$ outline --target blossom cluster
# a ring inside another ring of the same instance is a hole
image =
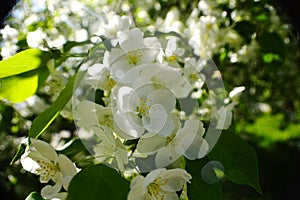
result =
[[[125,173],[132,171],[137,174],[148,173],[147,177],[137,176],[132,181],[128,199],[174,199],[178,198],[176,191],[182,190],[193,177],[181,167],[182,158],[192,160],[204,158],[213,147],[218,139],[219,134],[210,137],[209,129],[218,130],[213,133],[218,133],[230,126],[232,116],[231,111],[236,103],[235,98],[244,88],[237,88],[231,92],[228,98],[223,98],[217,90],[223,88],[213,88],[210,79],[221,80],[218,70],[212,65],[207,56],[194,51],[191,41],[185,41],[177,35],[165,33],[163,37],[147,36],[140,28],[133,28],[129,17],[114,15],[110,21],[102,25],[103,29],[97,32],[102,35],[98,38],[107,49],[97,59],[92,58],[82,65],[78,74],[82,74],[75,85],[80,85],[74,92],[72,101],[73,117],[78,130],[78,135],[94,158],[96,163],[103,163]],[[78,170],[69,158],[63,155],[58,155],[50,145],[40,140],[31,139],[31,143],[20,160],[24,169],[39,176],[42,183],[55,182],[54,186],[48,185],[42,189],[41,194],[46,199],[62,199],[66,197],[69,183]],[[53,69],[54,61],[50,60],[47,65],[49,69]],[[182,42],[191,45],[191,47],[182,46]],[[101,91],[102,95],[96,92]]]
[[[178,55],[174,51],[176,47],[176,38],[169,39],[165,51],[157,37],[144,37],[142,31],[137,28],[119,32],[113,47],[105,52],[102,63],[97,63],[87,67],[86,75],[80,84],[87,85],[91,88],[103,90],[104,94],[104,106],[87,99],[79,100],[74,108],[74,118],[79,128],[83,128],[94,133],[98,138],[98,142],[93,148],[96,157],[102,161],[107,160],[110,164],[114,163],[119,170],[136,167],[142,171],[146,168],[163,168],[171,164],[182,156],[191,159],[199,159],[206,155],[209,147],[203,136],[205,131],[202,123],[195,115],[183,119],[180,114],[181,110],[176,107],[178,99],[188,98],[193,91],[196,82],[201,81],[200,73],[190,65],[182,67],[176,65]],[[125,144],[132,140],[135,148],[130,148]],[[138,166],[138,162],[148,163],[149,166]]]

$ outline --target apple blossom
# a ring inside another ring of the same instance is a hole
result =
[[[164,168],[160,168],[152,171],[145,177],[141,176],[138,176],[133,179],[131,183],[131,189],[128,195],[128,200],[145,200],[143,199],[152,200],[175,200],[179,198],[176,192],[182,190],[186,183],[190,181],[191,175],[184,170],[179,168],[171,169],[168,170]]]
[[[103,62],[110,71],[112,77],[115,81],[119,81],[125,73],[134,67],[141,64],[150,63],[156,60],[159,52],[161,51],[161,46],[156,37],[151,37],[143,38],[143,33],[138,28],[134,28],[120,33],[118,37],[118,41],[120,48],[112,48],[111,51],[105,51],[104,58]]]
[[[111,130],[106,127],[99,128],[97,127],[93,127],[93,130],[97,136],[100,140],[101,141],[97,144],[93,146],[93,150],[95,153],[95,158],[99,163],[105,162],[110,165],[112,165],[118,168],[119,170],[124,171],[126,163],[127,165],[128,163],[128,150],[127,150],[125,145],[121,142],[120,138],[116,137],[115,136]]]
[[[209,148],[207,142],[203,137],[204,131],[203,124],[198,120],[194,119],[190,119],[185,122],[184,127],[179,129],[178,131],[167,137],[163,137],[159,135],[149,133],[142,136],[137,146],[137,150],[142,153],[156,153],[155,163],[158,168],[167,166],[171,164],[175,161],[181,156],[184,156],[190,160],[199,159],[205,156]]]
[[[156,89],[153,84],[148,84],[136,89],[136,90],[130,87],[124,86],[117,88],[117,92],[116,99],[117,110],[114,114],[115,125],[119,127],[122,131],[126,133],[131,137],[135,138],[139,138],[145,131],[156,133],[166,136],[170,134],[173,129],[173,123],[169,115],[175,107],[176,100],[172,92],[167,89],[162,88]]]
[[[70,182],[73,177],[77,172],[77,170],[75,166],[69,158],[62,154],[58,155],[54,149],[51,145],[41,140],[30,138],[31,144],[32,145],[28,146],[26,151],[21,157],[21,163],[23,168],[27,171],[40,176],[40,183],[48,183],[50,180],[56,183],[54,186],[48,185],[41,190],[41,194],[43,198],[50,199],[60,197],[65,197],[67,193],[59,193],[63,186],[66,191]]]

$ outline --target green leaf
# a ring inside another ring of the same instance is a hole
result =
[[[213,184],[209,184],[203,181],[202,177],[201,176],[201,170],[206,163],[207,162],[203,159],[199,160],[186,160],[186,170],[192,175],[191,184],[187,184],[187,189],[188,199],[191,200],[197,200],[201,199],[208,200],[221,200],[222,198],[222,191],[221,184],[218,182]]]
[[[68,189],[68,195],[67,200],[83,200],[81,199],[90,200],[97,200],[101,199],[112,200],[126,200],[130,187],[130,183],[125,179],[121,177],[119,173],[115,170],[104,165],[95,165],[90,167],[89,167],[82,170],[77,174],[75,176],[72,180]]]
[[[265,53],[267,54],[263,54],[263,61],[266,63],[270,63],[274,61],[279,61],[280,60],[280,56],[277,54],[269,53]]]
[[[264,54],[270,54],[268,53],[276,54],[282,59],[284,58],[285,54],[285,45],[283,39],[279,34],[275,32],[271,32],[265,31],[258,35],[257,40],[259,42],[260,46],[260,51]]]
[[[20,157],[24,154],[26,147],[26,145],[22,143],[21,144],[19,147],[17,152],[11,161],[10,164],[11,165],[15,162],[20,159]]]
[[[38,87],[39,75],[38,70],[34,70],[25,73],[14,76],[7,77],[0,80],[1,87],[0,88],[0,99],[6,99],[13,103],[18,103],[23,101],[27,98],[33,95],[36,91]]]
[[[45,200],[39,193],[35,192],[31,192],[26,198],[25,200]]]
[[[243,38],[248,44],[250,43],[252,39],[251,38],[252,34],[256,31],[256,27],[254,23],[253,25],[253,22],[248,20],[242,20],[244,21],[240,21],[236,22],[234,27],[235,31],[237,31]]]
[[[218,142],[208,156],[209,159],[218,161],[222,163],[224,167],[224,172],[226,177],[233,182],[239,184],[246,184],[252,186],[258,192],[262,195],[262,191],[260,185],[258,171],[258,163],[255,151],[253,149],[249,144],[238,136],[229,132],[223,132]]]
[[[1,61],[0,62],[0,78],[3,78],[19,74],[30,71],[36,69],[44,64],[51,58],[51,54],[40,50],[38,49],[28,49],[16,54],[5,60]]]
[[[76,155],[81,152],[82,152],[86,150],[86,148],[83,143],[81,139],[76,139],[72,141],[72,143],[65,148],[61,150],[60,150],[57,152],[65,155],[70,158],[74,157]]]
[[[106,37],[101,35],[100,38],[102,39],[103,43],[108,51],[110,51],[113,47],[111,43],[111,40],[110,39]]]
[[[73,93],[73,89],[75,76],[73,76],[65,87],[60,93],[60,94],[56,100],[52,103],[52,105],[43,112],[36,117],[33,122],[29,132],[29,137],[36,138],[38,138],[54,120],[69,101],[71,98]]]
[[[63,52],[65,52],[65,53],[70,51],[73,47],[78,46],[84,45],[86,44],[90,44],[90,42],[88,39],[87,41],[79,42],[71,41],[67,41],[63,46]]]

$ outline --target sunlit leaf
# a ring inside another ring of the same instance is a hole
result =
[[[104,165],[95,165],[82,170],[78,173],[72,180],[69,187],[67,200],[80,200],[84,199],[87,200],[97,200],[101,199],[114,200],[126,200],[129,190],[130,186],[129,181],[121,177],[119,173],[115,170]]]
[[[33,70],[38,68],[47,62],[47,60],[51,58],[51,54],[47,52],[42,51],[38,49],[28,49],[16,54],[5,60],[1,61],[0,62],[0,78],[3,78],[19,74]]]
[[[0,79],[0,99],[6,99],[13,103],[18,103],[23,101],[27,98],[33,95],[36,91],[38,87],[38,83],[39,77],[38,70],[34,70],[34,71],[27,72],[19,75],[13,76],[8,77]]]

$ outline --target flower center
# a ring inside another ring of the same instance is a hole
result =
[[[147,186],[148,194],[151,196],[155,197],[155,199],[161,199],[163,200],[166,193],[165,191],[164,193],[164,191],[160,189],[160,187],[167,184],[167,179],[161,184],[158,183],[158,182],[160,178],[158,178],[153,181],[155,182],[150,183],[148,187]]]
[[[147,105],[148,99],[146,98],[140,98],[139,101],[139,106],[135,109],[137,109],[138,115],[140,118],[145,115],[149,113],[148,112],[150,107],[151,106]]]
[[[39,163],[40,168],[36,170],[35,174],[40,175],[42,181],[44,182],[48,182],[50,180],[54,180],[56,174],[58,170],[58,165],[57,167],[54,163],[43,161],[45,160],[37,160],[38,165]]]
[[[127,57],[127,58],[129,62],[129,64],[136,65],[138,64],[141,59],[142,55],[141,51],[135,51],[133,52],[128,52]]]
[[[167,145],[174,139],[175,135],[176,134],[172,134],[166,138],[165,147]]]
[[[172,54],[171,56],[166,58],[168,62],[175,62],[177,58],[176,54]]]

